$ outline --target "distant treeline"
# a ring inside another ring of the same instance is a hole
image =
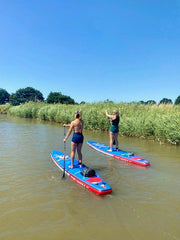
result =
[[[118,109],[120,116],[120,122],[119,126],[120,130],[120,135],[125,136],[130,136],[135,137],[146,138],[163,142],[167,142],[178,145],[180,142],[180,105],[167,104],[155,105],[136,103],[120,103],[116,104],[110,101],[105,101],[107,102],[87,103],[78,105],[54,104],[48,104],[40,102],[30,102],[17,106],[13,106],[9,104],[1,105],[0,108],[0,112],[10,114],[8,115],[28,118],[32,118],[60,123],[70,123],[74,118],[74,114],[77,108],[82,110],[82,115],[85,125],[85,129],[105,131],[109,131],[110,124],[105,114],[105,110],[108,109],[109,113],[112,113],[114,109]]]
[[[4,104],[9,103],[14,106],[20,105],[30,101],[36,102],[41,101],[39,102],[54,103],[71,104],[75,104],[75,101],[69,96],[67,96],[60,93],[62,92],[50,92],[46,100],[44,99],[43,94],[39,91],[31,87],[27,87],[27,88],[20,89],[15,92],[17,93],[10,94],[4,89],[0,88],[0,104]]]
[[[41,102],[45,102],[49,104],[53,103],[70,104],[74,104],[72,105],[78,104],[69,96],[64,95],[60,92],[50,92],[47,98],[48,99],[44,99],[43,95],[40,91],[35,89],[31,87],[27,87],[21,89],[21,88],[16,91],[16,93],[10,94],[4,89],[0,88],[0,105],[4,104],[9,103],[14,106],[20,105],[26,103],[30,101],[36,102],[40,101]],[[156,101],[152,100],[147,100],[149,101],[139,101],[139,103],[146,105],[152,105],[157,104]],[[158,104],[173,104],[172,100],[167,98],[163,98]],[[180,104],[180,94],[176,99],[174,103],[175,105]],[[105,102],[112,102],[107,99]],[[80,104],[85,103],[83,100]]]

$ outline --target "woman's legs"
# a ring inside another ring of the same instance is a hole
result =
[[[118,138],[118,133],[114,133],[114,138],[116,146],[116,151],[119,147]]]
[[[79,164],[82,164],[82,155],[81,151],[83,143],[79,143],[78,145],[77,143],[77,151],[79,160]]]
[[[118,148],[118,144],[119,146],[118,139],[118,133],[116,133],[110,132],[110,147],[109,151],[112,151],[113,145],[113,140],[115,140],[116,148],[117,150]]]
[[[113,132],[110,132],[110,149],[108,150],[112,151],[113,143]]]
[[[70,168],[73,168],[74,159],[77,146],[77,144],[73,142],[71,142],[71,164]]]
[[[81,150],[83,143],[75,144],[77,143],[71,142],[71,164],[70,168],[73,168],[73,165],[75,156],[76,148],[77,150],[79,161],[80,165],[82,162],[82,155]]]

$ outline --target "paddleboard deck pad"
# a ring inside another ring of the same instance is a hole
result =
[[[80,172],[86,168],[88,167],[83,164],[82,164],[81,168],[78,161],[79,160],[74,159],[74,166],[72,170],[69,166],[71,165],[71,160],[69,155],[64,155],[64,153],[54,150],[51,153],[51,157],[54,163],[63,171],[64,171],[64,161],[65,163],[65,174],[69,176],[69,178],[70,178],[82,186],[86,188],[99,195],[104,195],[109,194],[112,192],[112,188],[96,173],[95,174],[93,177],[86,177]],[[65,161],[64,159],[65,157]]]
[[[91,141],[88,141],[87,144],[94,149],[100,152],[108,155],[121,160],[126,161],[131,163],[136,164],[143,166],[149,166],[150,164],[151,163],[147,160],[137,156],[133,153],[127,152],[120,150],[117,151],[114,147],[113,150],[114,151],[107,151],[111,148],[110,147],[104,144],[99,143]]]

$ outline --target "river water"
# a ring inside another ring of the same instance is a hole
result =
[[[91,140],[108,144],[109,140],[108,133],[84,131],[85,141],[83,147],[83,160],[86,165],[95,169],[111,186],[113,190],[112,195],[99,196],[80,186],[67,177],[61,179],[62,173],[52,161],[49,153],[54,149],[64,152],[63,138],[64,130],[60,124],[45,123],[27,119],[11,118],[4,116],[0,116],[0,236],[0,240],[88,240],[92,239],[97,240],[150,240],[154,239],[163,240],[180,240],[180,147],[169,145],[163,145],[149,140],[119,137],[120,148],[126,151],[133,152],[151,162],[151,166],[146,168],[121,162],[115,159],[97,152],[87,146],[86,141]],[[66,144],[66,152],[70,155],[70,138]]]

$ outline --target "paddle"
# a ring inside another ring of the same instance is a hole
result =
[[[63,173],[62,180],[65,176],[65,161],[66,147],[66,142],[64,142],[64,164]],[[65,125],[64,127],[64,139],[66,135],[65,129]]]

